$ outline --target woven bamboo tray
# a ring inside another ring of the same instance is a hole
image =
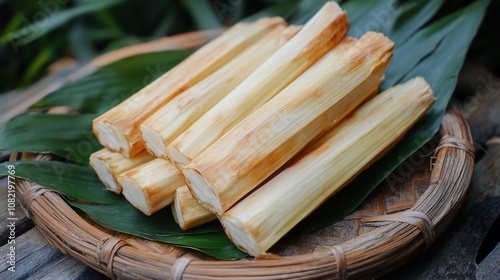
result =
[[[414,155],[396,171],[398,176],[411,169],[411,176],[391,184],[383,183],[351,214],[335,224],[313,234],[302,236],[289,235],[272,248],[272,255],[266,258],[229,261],[214,260],[196,251],[150,241],[109,230],[98,225],[83,214],[75,211],[56,193],[25,180],[20,180],[17,190],[24,210],[48,241],[53,246],[109,277],[123,279],[222,279],[315,279],[319,278],[336,279],[378,277],[390,271],[424,251],[443,231],[455,216],[464,197],[472,175],[474,160],[472,140],[467,123],[456,110],[452,109],[444,116],[439,139],[428,144],[427,148],[435,151],[434,155],[423,153]],[[31,153],[13,153],[11,160],[50,160],[51,156]]]

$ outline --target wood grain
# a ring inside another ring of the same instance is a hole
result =
[[[0,264],[0,279],[90,279],[108,279],[103,275],[98,273],[79,261],[69,256],[64,254],[49,244],[41,233],[36,229],[32,229],[16,238],[16,261],[15,272],[7,271],[8,265],[5,260],[5,254],[2,255],[2,261]],[[9,244],[0,247],[0,252],[7,252]]]
[[[0,188],[2,190],[2,194],[0,198],[0,247],[6,244],[11,230],[7,227],[8,222],[7,218],[11,217],[7,211],[8,207],[7,195],[6,191],[8,186],[2,184]],[[16,228],[16,235],[19,236],[34,227],[32,222],[25,214],[22,210],[19,204],[18,200],[16,200],[15,214],[16,215],[12,217],[17,219],[15,220]]]

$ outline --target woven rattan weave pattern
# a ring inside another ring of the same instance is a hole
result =
[[[150,278],[155,279],[236,279],[281,279],[285,278],[302,279],[323,278],[334,279],[359,278],[379,276],[395,268],[425,250],[443,231],[453,219],[463,199],[471,179],[474,162],[471,136],[467,124],[457,111],[452,109],[447,113],[442,122],[440,143],[437,148],[431,172],[427,162],[418,166],[409,178],[397,185],[381,185],[355,212],[332,226],[307,236],[289,236],[274,247],[269,257],[231,261],[221,261],[213,260],[195,251],[171,246],[119,233],[103,228],[72,208],[56,193],[25,180],[19,180],[18,195],[22,197],[22,206],[38,228],[52,245],[111,278],[124,279]],[[13,153],[12,160],[50,160],[51,156],[31,153]]]

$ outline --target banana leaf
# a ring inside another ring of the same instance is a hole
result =
[[[433,19],[444,1],[426,1],[422,0],[408,1],[384,0],[375,1],[350,0],[342,2],[352,23],[351,36],[357,36],[366,31],[371,30],[381,31],[396,42],[394,57],[386,74],[383,89],[405,81],[415,76],[422,75],[431,85],[437,100],[429,112],[405,137],[396,147],[344,189],[325,203],[296,228],[297,233],[309,232],[330,225],[356,208],[366,196],[406,158],[417,150],[436,133],[449,100],[454,90],[458,73],[464,60],[469,46],[484,15],[489,0],[479,0],[460,10],[439,19]],[[127,73],[138,73],[145,70],[145,65],[140,63],[141,59],[130,58],[130,62],[125,62],[119,67],[114,64],[106,66],[99,71],[81,80],[69,84],[48,96],[33,106],[39,108],[57,106],[69,106],[86,113],[100,113],[131,94],[132,92],[118,89],[125,82],[130,90],[145,86],[138,76]],[[59,134],[54,130],[54,124],[48,120],[38,122],[27,119],[30,115],[24,115],[14,119],[0,133],[0,150],[30,150],[29,143],[8,140],[13,137],[34,139],[38,142],[31,147],[32,151],[52,152],[84,166],[87,162],[76,161],[58,148],[68,146],[76,149],[83,136],[77,133],[79,127],[84,131],[89,128],[90,123],[85,114],[76,117],[75,129],[66,139],[53,136],[39,139],[41,131],[45,129],[56,135],[64,135],[66,131],[61,130]],[[86,212],[95,220],[111,228],[147,238],[154,238],[154,236],[144,236],[145,223],[152,234],[158,225],[156,220],[147,218],[143,215],[134,216],[138,222],[123,224],[121,220],[108,213],[124,211],[125,203],[110,204],[87,202],[76,194],[68,202]],[[180,245],[196,248],[208,253],[207,248],[213,250],[211,254],[222,259],[228,259],[243,255],[233,247],[228,247],[228,239],[221,235],[217,243],[210,239],[215,233],[202,226],[196,240],[183,239],[185,243],[173,243]],[[313,14],[312,11],[322,6],[316,2],[295,0],[292,5],[288,2],[282,2],[254,17],[265,15],[277,15],[284,16],[292,22],[302,23]],[[178,56],[184,58],[188,53],[165,52],[149,54],[153,64],[167,56]],[[26,172],[25,177],[33,181],[37,180],[38,171]],[[52,182],[44,182],[44,185],[57,185],[57,175]],[[36,122],[38,129],[31,132],[31,121]],[[176,235],[180,240],[191,233]],[[167,224],[174,221],[165,218],[161,223]],[[24,120],[27,129],[23,130],[20,120]],[[119,74],[117,69],[125,69]],[[220,227],[216,222],[212,227]],[[109,70],[116,74],[108,75]],[[138,78],[132,81],[131,76]],[[171,63],[176,63],[173,57]],[[170,223],[167,227],[174,227]],[[222,253],[216,255],[214,251]]]
[[[116,231],[132,234],[151,240],[160,241],[197,250],[219,259],[237,259],[247,255],[236,248],[226,236],[218,222],[214,222],[186,231],[181,230],[175,222],[169,207],[163,209],[150,216],[146,216],[122,197],[106,190],[90,167],[54,161],[19,161],[17,162],[8,162],[0,164],[0,176],[8,175],[8,165],[15,166],[15,177],[29,179],[33,182],[63,194],[66,201],[71,205],[85,212],[96,221]]]
[[[0,151],[41,152],[49,152],[79,164],[88,165],[90,154],[102,148],[92,131],[92,121],[98,114],[64,115],[56,115],[33,113],[28,113],[16,117],[9,121],[0,131]]]

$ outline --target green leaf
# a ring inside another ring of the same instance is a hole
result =
[[[489,0],[481,0],[474,3],[469,6],[442,19],[421,30],[406,44],[395,48],[401,48],[402,56],[420,52],[425,48],[427,53],[416,65],[410,64],[406,61],[395,56],[390,67],[394,70],[387,72],[387,79],[395,83],[404,82],[416,76],[423,76],[432,87],[436,101],[424,118],[415,125],[396,146],[387,153],[384,157],[358,176],[355,180],[326,202],[305,220],[301,224],[297,232],[310,232],[329,225],[347,215],[357,207],[379,183],[383,181],[400,164],[408,157],[429,141],[438,130],[447,105],[456,85],[457,78],[469,46],[481,22]],[[389,73],[404,73],[400,79],[392,79]],[[397,175],[387,179],[390,184],[399,179]],[[385,88],[392,86],[390,83],[384,83]],[[436,38],[440,38],[438,44],[436,47]]]
[[[317,0],[313,1],[307,0],[303,0],[297,5],[296,6],[296,12],[292,21],[293,24],[300,25],[306,24],[308,20],[312,17],[323,7],[325,3],[329,2],[331,0]],[[337,1],[335,2],[339,2],[341,1]]]
[[[26,179],[52,190],[54,190],[71,198],[80,200],[88,203],[113,204],[120,203],[123,199],[114,193],[106,190],[93,170],[89,167],[55,161],[15,161],[13,162],[5,162],[0,164],[0,177],[9,175],[7,166],[11,165],[15,167],[15,177]]]
[[[351,23],[351,27],[348,36],[352,36],[358,38],[367,31],[377,31],[385,34],[398,45],[402,43],[429,21],[442,5],[445,0],[437,0],[431,1],[423,0],[407,1],[403,2],[398,0],[383,0],[377,1],[351,0],[342,5],[342,8],[346,10]]]
[[[22,26],[23,22],[23,17],[24,17],[23,13],[19,12],[12,16],[12,17],[6,25],[6,26],[3,27],[3,30],[1,30],[2,34],[1,32],[0,38],[7,35],[8,34],[13,32],[21,26]],[[0,3],[1,5],[1,1]]]
[[[91,42],[85,35],[87,31],[83,20],[77,19],[69,34],[69,42],[73,51],[75,57],[79,63],[87,62],[91,60],[92,58],[96,56],[96,50],[92,46]]]
[[[68,106],[78,110],[84,113],[102,113],[115,106],[125,99],[139,90],[176,65],[188,56],[192,52],[186,51],[165,51],[163,52],[149,53],[126,58],[103,67],[94,73],[83,78],[70,83],[50,94],[32,106],[32,108],[48,108],[58,106]]]
[[[169,9],[164,15],[155,28],[151,35],[151,39],[156,39],[161,37],[169,33],[170,30],[172,30],[175,24],[178,17],[178,14],[177,14],[175,9]]]
[[[217,6],[217,3],[223,1],[214,0],[216,1],[206,0],[183,0],[182,2],[183,6],[187,9],[199,29],[209,29],[221,27],[223,18],[222,15],[218,18],[217,12],[220,12],[220,7]]]
[[[160,241],[176,245],[195,249],[219,259],[235,259],[248,256],[236,248],[223,232],[221,225],[216,221],[191,230],[185,231],[181,230],[175,222],[169,206],[162,210],[150,216],[145,215],[130,204],[124,198],[106,190],[97,177],[94,171],[89,167],[54,161],[18,161],[16,162],[8,162],[0,164],[0,177],[9,175],[9,164],[15,167],[15,177],[23,178],[65,195],[64,199],[73,206],[82,210],[97,222],[114,230],[142,237],[151,240]]]
[[[88,164],[88,159],[90,154],[102,148],[98,142],[91,129],[92,121],[97,115],[92,114],[72,115],[25,114],[16,117],[11,120],[0,131],[0,151],[41,152],[50,152],[79,164]]]
[[[10,41],[15,41],[17,46],[25,45],[49,32],[52,30],[62,26],[67,22],[76,17],[108,7],[115,5],[124,1],[122,0],[103,0],[99,1],[84,1],[81,5],[61,11],[52,12],[48,9],[39,11],[44,17],[40,20],[0,38],[0,45]],[[55,10],[59,9],[57,6]]]
[[[107,10],[106,10],[101,9],[97,10],[93,13],[96,17],[103,25],[106,28],[122,34],[124,33],[121,27],[117,21],[116,20]]]

